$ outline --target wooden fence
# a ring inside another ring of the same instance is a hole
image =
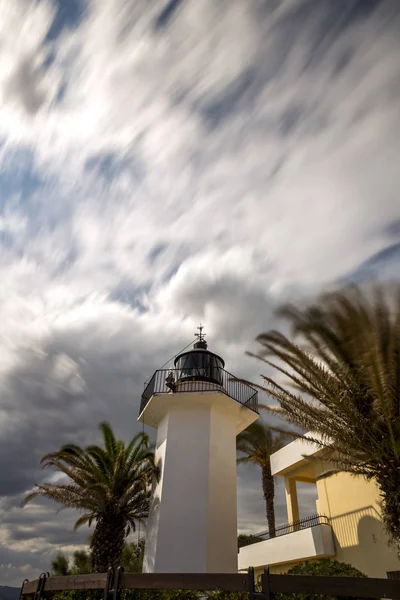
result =
[[[20,600],[24,600],[24,596],[34,596],[34,600],[40,600],[53,592],[78,590],[82,591],[93,590],[103,590],[105,600],[112,594],[114,600],[118,600],[119,591],[124,589],[139,590],[175,590],[243,592],[247,593],[249,600],[270,600],[270,595],[276,593],[295,593],[318,594],[334,597],[375,598],[400,598],[400,581],[385,579],[291,575],[273,575],[266,569],[261,578],[261,591],[255,590],[254,569],[250,568],[248,573],[242,574],[141,574],[125,573],[120,566],[118,569],[110,569],[108,573],[82,575],[78,576],[50,577],[48,573],[43,573],[38,580],[31,581],[25,580],[21,589]]]

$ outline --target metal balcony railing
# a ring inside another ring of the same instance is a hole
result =
[[[241,404],[258,413],[258,393],[256,389],[234,377],[234,376],[223,369],[214,367],[211,373],[193,373],[192,370],[185,372],[178,369],[162,369],[156,371],[146,386],[141,398],[140,414],[142,412],[152,396],[157,394],[219,391]]]
[[[316,514],[299,520],[295,522],[285,524],[276,528],[276,533],[275,537],[278,537],[320,525],[330,525],[328,516]],[[251,536],[254,540],[250,538],[248,543],[244,543],[243,546],[252,544],[271,539],[269,531],[263,531],[265,532],[258,533]]]

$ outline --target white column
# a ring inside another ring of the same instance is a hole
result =
[[[202,397],[202,403],[195,403],[193,396],[182,395],[177,406],[172,406],[159,425],[155,460],[160,461],[161,477],[155,488],[148,522],[144,566],[144,572],[237,572],[237,504],[236,481],[236,414],[232,414]]]

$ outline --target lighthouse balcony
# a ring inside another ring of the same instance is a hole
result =
[[[141,397],[140,413],[142,413],[151,398],[156,395],[188,393],[219,392],[224,394],[244,406],[258,414],[258,395],[257,390],[250,385],[240,380],[221,367],[210,364],[203,368],[165,369],[157,370],[147,384]]]

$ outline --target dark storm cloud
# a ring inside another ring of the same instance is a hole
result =
[[[0,554],[0,563],[15,565],[12,569],[3,571],[1,583],[14,583],[22,576],[14,568],[30,564],[30,573],[49,569],[52,558],[64,547],[87,546],[89,530],[86,526],[74,533],[73,526],[78,516],[75,511],[59,511],[57,505],[47,499],[20,509],[19,505],[26,490],[32,489],[35,483],[49,479],[50,471],[41,472],[39,462],[44,454],[60,447],[63,443],[72,442],[84,445],[98,441],[98,423],[104,419],[110,420],[119,438],[129,439],[142,427],[136,422],[144,377],[157,367],[157,356],[144,347],[143,340],[128,331],[104,329],[100,320],[90,327],[54,332],[40,349],[20,355],[18,367],[10,372],[5,383],[6,392],[2,397],[2,408],[6,410],[8,417],[0,438],[0,490],[4,498],[0,506],[0,522],[8,533],[7,546],[13,548]],[[34,548],[35,540],[44,549],[38,553]]]
[[[262,486],[261,471],[258,466],[246,465],[240,465],[238,472],[238,487],[239,531],[243,533],[260,533],[268,530],[268,526],[266,518],[266,508],[265,501],[263,497]],[[315,485],[297,483],[297,489],[300,517],[302,518],[316,514],[317,510],[316,505],[317,493]],[[275,480],[275,508],[276,522],[277,526],[284,525],[288,522],[284,481],[283,477],[277,477]]]
[[[88,542],[89,532],[86,527],[86,534],[84,534],[83,529],[79,532],[74,531],[72,527],[68,528],[68,523],[58,518],[58,515],[54,515],[54,520],[59,522],[51,523],[41,523],[39,528],[24,528],[20,526],[16,526],[11,529],[10,542],[16,542],[26,540],[32,540],[36,537],[45,538],[48,543],[62,546],[84,544]]]
[[[137,419],[144,380],[171,355],[181,347],[182,332],[177,332],[176,341],[159,338],[159,345],[146,339],[143,333],[134,332],[135,322],[127,311],[124,327],[124,309],[120,308],[122,321],[112,324],[109,319],[105,324],[100,317],[84,326],[62,328],[52,332],[41,347],[20,353],[18,365],[9,372],[3,386],[2,407],[7,413],[8,418],[0,439],[0,489],[3,496],[15,495],[23,492],[49,476],[49,471],[41,472],[39,463],[42,456],[68,442],[86,445],[98,439],[98,423],[105,419],[110,421],[119,436],[129,440],[139,428]]]
[[[3,406],[14,421],[3,434],[0,440],[0,488],[4,496],[21,492],[48,477],[48,473],[43,474],[39,469],[40,458],[46,453],[69,441],[79,443],[97,436],[97,426],[100,421],[117,413],[120,420],[121,415],[116,406],[120,407],[135,429],[135,416],[139,405],[138,401],[140,373],[126,364],[127,359],[122,350],[96,352],[94,348],[90,357],[88,351],[79,354],[79,342],[72,349],[70,340],[52,340],[43,350],[47,356],[27,355],[25,361],[8,375],[7,391],[2,400]],[[72,360],[71,374],[53,378],[51,374],[57,366],[57,360]],[[104,339],[105,346],[111,340]],[[96,363],[102,364],[99,371]],[[14,467],[9,469],[10,462]],[[86,331],[84,335],[91,335]]]
[[[262,327],[272,322],[276,306],[263,287],[262,281],[255,282],[247,282],[231,268],[215,277],[205,275],[199,276],[195,269],[189,271],[181,286],[174,295],[174,302],[184,314],[198,314],[201,319],[205,319],[207,305],[212,297],[213,311],[216,319],[214,337],[212,341],[214,350],[218,353],[225,354],[224,349],[227,345],[245,341],[250,345]],[[243,370],[243,354],[231,356],[232,368]],[[249,369],[248,364],[244,369]],[[229,306],[229,311],[225,308]]]
[[[42,553],[39,552],[17,551],[4,547],[0,547],[0,565],[4,565],[11,564],[17,567],[22,566],[28,563],[35,569],[39,570],[43,567],[44,563]],[[3,578],[2,583],[3,585]]]

